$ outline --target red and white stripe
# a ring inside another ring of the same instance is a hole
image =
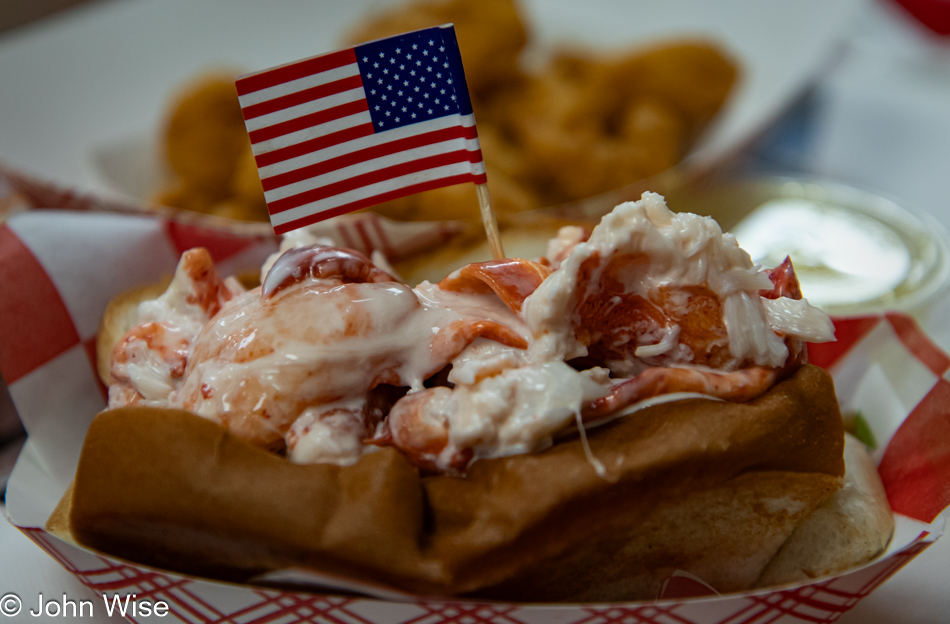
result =
[[[239,79],[236,86],[275,232],[279,234],[306,224],[422,191],[463,182],[485,183],[485,173],[473,115],[452,115],[375,134],[354,52],[352,48],[278,67]]]

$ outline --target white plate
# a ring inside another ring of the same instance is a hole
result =
[[[389,1],[351,0],[344,2],[220,0],[112,0],[3,36],[0,46],[0,159],[15,167],[84,190],[142,197],[155,186],[157,171],[150,144],[169,96],[176,87],[206,69],[225,66],[252,71],[338,48],[343,34],[363,16]],[[688,169],[699,170],[715,165],[750,141],[796,97],[834,56],[834,49],[866,0],[796,0],[763,2],[759,0],[586,0],[524,0],[525,15],[537,42],[573,41],[602,47],[639,45],[674,36],[697,35],[717,39],[740,60],[744,78],[713,128],[699,141],[686,161]]]

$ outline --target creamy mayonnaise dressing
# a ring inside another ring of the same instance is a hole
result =
[[[472,320],[492,320],[517,329],[521,324],[507,308],[482,296],[442,292],[430,285],[417,291],[398,283],[339,284],[313,279],[262,301],[258,288],[231,302],[199,335],[180,391],[169,396],[170,404],[225,423],[244,437],[271,446],[305,409],[313,420],[323,412],[338,414],[339,401],[346,401],[350,411],[361,415],[369,391],[380,383],[420,390],[424,380],[444,367],[466,339],[465,329]],[[343,454],[319,425],[296,430],[290,456],[347,464],[357,459],[363,448],[350,444],[350,454]],[[241,421],[235,421],[230,414],[242,414]],[[302,445],[309,449],[305,452],[296,450]]]
[[[286,435],[287,455],[292,462],[304,464],[313,463],[329,463],[339,465],[350,465],[359,459],[364,453],[373,448],[364,444],[364,440],[370,435],[362,414],[365,407],[361,398],[352,398],[341,402],[305,409],[293,423]]]
[[[137,328],[118,343],[112,362],[112,376],[115,381],[110,388],[109,407],[116,407],[134,402],[146,405],[165,405],[170,395],[179,385],[184,366],[194,341],[217,307],[210,310],[203,304],[200,294],[207,283],[219,281],[208,254],[203,250],[190,250],[183,255],[177,266],[174,277],[165,292],[156,299],[144,301],[137,308]],[[245,289],[235,278],[229,278],[220,282],[220,300],[240,295]],[[204,275],[203,284],[198,284],[196,274]]]
[[[567,227],[548,247],[556,269],[521,303],[510,308],[491,292],[454,292],[425,281],[414,289],[396,281],[348,282],[288,264],[291,249],[325,242],[302,230],[291,233],[264,266],[261,280],[272,287],[245,291],[235,282],[227,282],[220,309],[212,315],[192,301],[203,285],[181,264],[166,294],[139,307],[140,324],[115,348],[113,372],[118,380],[109,406],[137,403],[183,408],[224,425],[235,434],[261,447],[285,448],[291,462],[349,465],[374,448],[367,439],[386,440],[391,419],[374,392],[389,385],[409,392],[393,406],[403,451],[443,471],[457,468],[459,457],[478,459],[535,451],[551,445],[555,436],[577,422],[585,405],[608,395],[624,379],[612,379],[608,368],[575,369],[564,362],[588,353],[575,334],[577,309],[585,260],[639,254],[649,259],[622,276],[625,291],[645,296],[670,285],[703,285],[719,298],[728,335],[728,347],[735,359],[769,367],[781,367],[787,359],[786,335],[811,341],[829,340],[833,333],[827,316],[804,301],[762,298],[757,292],[772,289],[771,281],[712,219],[669,211],[661,197],[647,192],[640,201],[620,205],[590,233]],[[634,363],[607,364],[613,372],[646,368],[651,357],[676,357],[688,367],[690,354],[679,327],[654,326],[635,336]],[[446,385],[426,389],[424,382],[450,365]],[[671,290],[669,306],[685,306],[687,295]],[[164,333],[135,338],[151,325],[160,325]]]
[[[561,361],[532,364],[527,361],[526,352],[480,339],[453,361],[453,368],[447,379],[456,385],[452,396],[445,401],[441,410],[448,427],[450,442],[458,449],[473,448],[476,458],[501,456],[529,452],[550,446],[554,435],[575,419],[584,404],[607,395],[612,384],[607,370],[599,367],[578,371]]]
[[[568,322],[577,308],[579,274],[583,263],[597,253],[602,260],[620,254],[644,254],[648,261],[639,266],[639,270],[623,276],[625,291],[647,297],[660,286],[704,285],[717,295],[722,305],[724,323],[728,333],[728,347],[735,359],[773,367],[781,366],[789,355],[784,339],[775,332],[812,341],[833,340],[833,328],[827,316],[805,302],[795,304],[795,323],[784,320],[792,308],[766,304],[757,291],[771,290],[773,286],[767,274],[753,264],[748,254],[739,247],[734,236],[723,232],[713,219],[689,213],[674,213],[667,208],[662,197],[654,193],[644,193],[640,201],[620,204],[595,227],[587,241],[576,244],[560,266],[524,303],[523,315],[535,339],[531,349],[532,362],[585,356],[588,349],[575,338],[573,324]],[[677,337],[665,332],[661,335],[650,336],[637,351],[637,357],[664,353],[676,347]]]

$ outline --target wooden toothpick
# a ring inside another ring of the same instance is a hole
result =
[[[506,257],[504,252],[496,219],[491,204],[487,184],[475,184],[483,224],[491,250],[494,259],[499,260]]]

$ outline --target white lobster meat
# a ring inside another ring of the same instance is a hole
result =
[[[112,406],[135,403],[181,407],[215,421],[254,444],[287,453],[291,461],[349,464],[378,446],[395,446],[420,468],[433,472],[462,473],[473,460],[541,450],[569,425],[599,420],[646,399],[686,391],[737,402],[757,397],[804,362],[804,342],[834,339],[829,318],[803,300],[790,261],[764,272],[709,218],[670,212],[658,195],[645,194],[642,200],[619,206],[591,232],[575,228],[563,231],[540,262],[512,259],[466,265],[435,285],[425,282],[412,289],[357,252],[299,241],[268,262],[261,287],[246,292],[219,278],[200,250],[186,253],[163,303],[142,304],[140,324],[117,345],[113,359]]]

